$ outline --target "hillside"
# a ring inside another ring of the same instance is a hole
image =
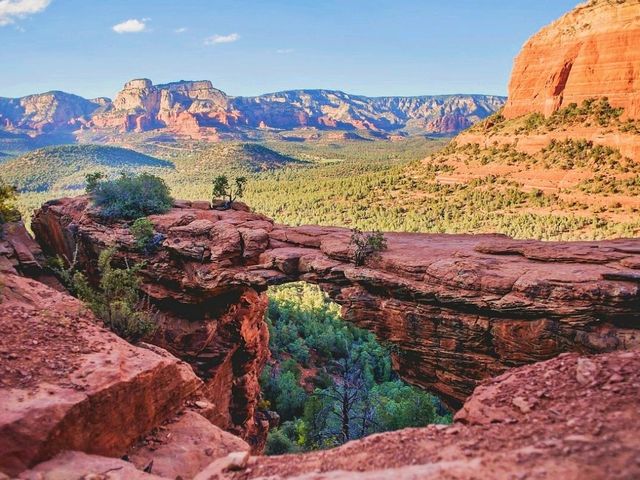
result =
[[[155,158],[129,150],[117,147],[90,145],[70,145],[43,148],[10,160],[0,165],[0,175],[6,182],[17,186],[20,191],[27,192],[41,192],[56,189],[77,189],[82,187],[84,183],[84,177],[88,172],[101,171],[107,173],[116,173],[124,170],[128,171],[144,170],[159,171],[173,168],[173,163]]]
[[[533,236],[539,238],[598,238],[616,236],[634,236],[640,234],[640,121],[637,109],[637,86],[640,80],[640,1],[598,1],[580,6],[532,37],[516,60],[510,86],[509,100],[504,109],[462,133],[444,150],[408,167],[402,175],[424,184],[418,198],[448,199],[445,218],[476,219],[466,224],[468,231],[485,231],[491,229],[521,236]],[[401,191],[398,195],[398,202],[417,202],[415,192]],[[472,204],[473,215],[466,215],[457,211],[469,209]],[[459,202],[457,209],[449,213],[448,208]],[[555,85],[552,93],[547,87]]]

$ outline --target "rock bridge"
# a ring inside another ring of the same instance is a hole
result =
[[[208,396],[215,402],[214,417],[220,426],[248,436],[256,427],[254,420],[259,393],[258,376],[268,357],[268,334],[264,318],[267,302],[265,290],[272,285],[301,280],[317,284],[342,306],[344,319],[374,332],[380,340],[394,344],[394,367],[405,380],[435,392],[454,409],[461,405],[479,382],[515,366],[545,360],[566,351],[590,353],[640,347],[640,239],[562,243],[514,240],[502,235],[449,235],[386,233],[388,248],[359,267],[350,262],[350,231],[343,228],[313,226],[287,227],[237,204],[232,211],[210,210],[208,203],[179,201],[169,213],[149,217],[164,239],[160,248],[150,256],[138,253],[126,222],[103,223],[84,197],[51,201],[38,211],[32,223],[36,238],[47,253],[76,257],[80,268],[96,279],[96,261],[100,251],[109,246],[117,247],[116,259],[144,263],[143,288],[161,312],[161,325],[152,341],[190,363],[207,385]]]

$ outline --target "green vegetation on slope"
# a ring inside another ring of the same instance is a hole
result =
[[[246,150],[235,144],[216,144],[205,149],[234,152],[219,156],[198,157],[201,147],[171,150],[175,170],[163,169],[158,174],[170,185],[174,198],[207,199],[211,198],[211,182],[218,175],[247,176],[248,180],[242,201],[279,222],[296,225],[303,224],[340,225],[369,230],[450,233],[475,233],[498,232],[521,238],[534,238],[550,240],[595,239],[637,235],[640,231],[636,195],[639,171],[636,164],[623,157],[615,150],[582,140],[569,140],[550,144],[542,154],[530,155],[518,151],[511,145],[482,148],[478,145],[450,145],[442,149],[443,141],[421,137],[394,141],[292,142],[270,141],[269,150],[292,160],[280,168],[257,172],[240,167],[246,159]],[[60,181],[53,190],[45,192],[22,192],[17,205],[27,220],[32,210],[49,199],[81,192],[59,189]],[[564,186],[548,187],[550,173],[561,179],[568,176]],[[426,160],[420,161],[439,149],[438,153]],[[236,164],[232,161],[236,154],[240,155]]]
[[[20,191],[33,192],[41,192],[57,189],[81,189],[84,185],[84,175],[96,171],[113,174],[124,170],[129,171],[159,171],[164,170],[168,171],[174,166],[171,162],[155,158],[133,151],[118,147],[95,145],[68,145],[64,146],[49,147],[33,151],[0,164],[0,174],[7,182],[16,186]]]
[[[176,163],[179,174],[184,178],[195,176],[204,172],[247,172],[254,173],[276,169],[287,165],[304,164],[299,159],[280,152],[258,143],[236,142],[204,143],[200,141],[195,143],[175,144],[152,143],[144,146],[143,150],[153,155]]]
[[[437,398],[404,383],[392,371],[389,351],[375,340],[374,335],[342,320],[338,306],[327,299],[317,286],[297,283],[271,289],[268,316],[272,360],[262,373],[263,406],[274,410],[280,415],[281,425],[269,433],[266,453],[273,454],[333,447],[373,433],[422,426],[432,423],[448,423],[452,420],[443,410]]]
[[[518,134],[546,133],[565,129],[573,126],[588,127],[599,127],[613,131],[640,135],[640,121],[631,119],[621,120],[625,109],[612,107],[606,97],[592,98],[584,100],[580,106],[574,102],[546,117],[539,113],[535,113],[511,120],[506,120],[500,111],[492,115],[470,128],[468,132],[491,134],[509,133]]]

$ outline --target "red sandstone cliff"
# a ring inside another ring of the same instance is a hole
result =
[[[379,135],[400,131],[412,133],[455,133],[489,116],[504,105],[505,98],[485,95],[457,95],[372,98],[327,90],[304,90],[288,91],[251,97],[232,97],[213,87],[210,81],[182,81],[156,85],[147,79],[135,79],[126,83],[113,101],[106,99],[88,100],[61,92],[53,92],[14,99],[0,97],[0,132],[23,133],[36,137],[43,134],[65,133],[65,142],[74,141],[70,133],[102,142],[107,138],[118,138],[126,142],[128,133],[156,131],[170,137],[183,137],[217,141],[222,134],[234,138],[243,138],[248,131],[265,129],[286,130],[309,127],[325,130],[355,131],[360,130],[372,131]]]
[[[608,97],[613,107],[624,107],[626,118],[640,118],[640,0],[592,0],[583,4],[542,30],[528,41],[516,59],[509,87],[508,101],[504,109],[504,116],[509,119],[535,112],[549,115],[572,102],[580,104],[584,99]]]

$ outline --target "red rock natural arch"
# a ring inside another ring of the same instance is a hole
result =
[[[319,284],[343,308],[344,318],[374,332],[382,340],[396,344],[395,367],[405,380],[435,392],[453,407],[459,407],[480,380],[497,375],[511,367],[544,360],[565,351],[600,352],[640,346],[640,240],[562,243],[513,240],[502,235],[470,235],[386,234],[389,248],[361,268],[349,263],[349,230],[331,227],[287,227],[245,210],[215,211],[202,202],[180,202],[168,214],[150,217],[158,231],[166,237],[160,250],[146,258],[137,253],[126,223],[107,224],[100,222],[85,197],[47,202],[34,218],[33,229],[40,244],[50,253],[71,256],[78,244],[78,261],[91,274],[100,251],[108,246],[118,246],[118,256],[135,262],[145,260],[144,289],[163,313],[162,327],[154,342],[189,362],[207,383],[210,396],[217,403],[217,424],[244,433],[255,428],[253,417],[259,392],[257,376],[268,355],[268,336],[263,319],[267,286],[298,280]]]

